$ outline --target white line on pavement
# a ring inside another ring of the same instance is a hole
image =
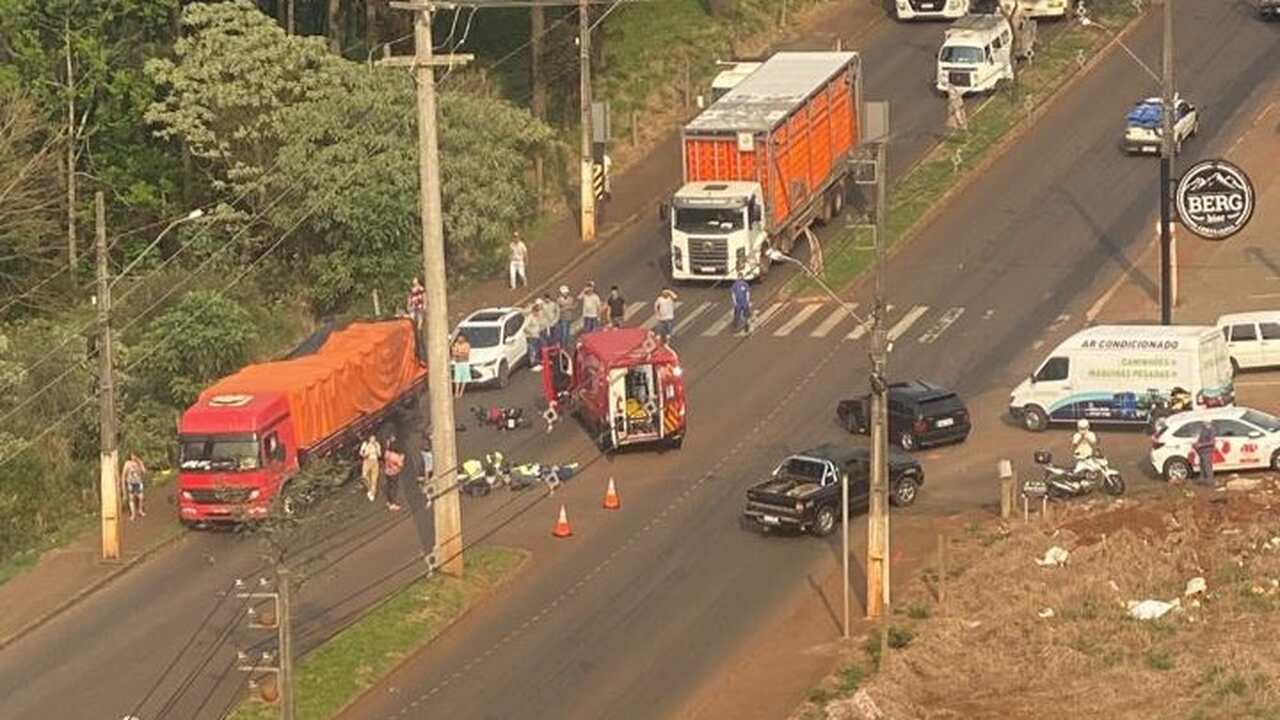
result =
[[[1251,294],[1250,297],[1256,299],[1267,299],[1280,298],[1280,293],[1263,293],[1261,294]]]
[[[851,332],[846,335],[846,339],[856,341],[868,333],[871,328],[871,320],[867,319],[866,321],[856,326]],[[892,304],[886,304],[885,309],[885,316],[895,308]]]
[[[732,307],[727,312],[702,333],[703,336],[714,336],[720,334],[732,323],[733,315]]]
[[[624,311],[624,321],[628,321],[645,306],[649,303],[642,301],[641,301],[628,304]]]
[[[788,335],[797,328],[813,314],[822,308],[821,304],[811,303],[801,307],[793,316],[772,333],[776,337],[780,337]]]
[[[919,337],[919,342],[925,344],[931,344],[957,320],[965,311],[965,307],[952,307],[943,314],[935,324]]]
[[[675,326],[674,330],[677,335],[681,334],[686,327],[702,314],[711,308],[716,304],[712,302],[704,302],[691,312]]]
[[[982,320],[989,320],[993,317],[995,313],[995,309],[989,309],[985,311]]]
[[[753,315],[751,322],[751,332],[756,333],[761,329],[781,310],[785,303],[774,303],[761,312]]]
[[[849,316],[843,306],[837,306],[832,314],[821,323],[810,333],[811,337],[825,337],[837,325],[844,321]],[[857,308],[857,303],[852,303],[850,307]]]
[[[914,307],[888,331],[887,338],[890,342],[895,341],[900,337],[922,316],[928,311],[929,306],[918,305]]]

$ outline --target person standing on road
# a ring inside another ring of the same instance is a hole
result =
[[[570,292],[570,288],[566,285],[561,285],[556,300],[558,316],[557,331],[559,343],[567,349],[571,345],[572,335],[572,321],[573,313],[576,308],[577,302]]]
[[[425,490],[427,484],[433,479],[434,467],[434,455],[431,442],[430,429],[428,426],[423,433],[422,444],[420,453],[422,465],[422,473],[420,477],[420,483]]]
[[[582,316],[583,320],[582,333],[588,333],[593,332],[599,328],[599,322],[601,307],[601,300],[595,289],[594,281],[588,281],[578,297],[582,305]]]
[[[655,330],[664,343],[673,339],[674,329],[676,292],[669,288],[664,288],[654,303],[654,308],[657,321]]]
[[[379,477],[381,470],[380,464],[382,457],[382,448],[376,436],[371,433],[362,444],[359,450],[359,454],[362,460],[361,473],[366,489],[366,496],[370,502],[375,501]]]
[[[542,297],[542,312],[543,318],[541,340],[544,346],[554,345],[560,341],[559,332],[559,321],[560,317],[558,306],[548,293]]]
[[[1216,440],[1216,432],[1211,422],[1207,421],[1202,423],[1199,434],[1193,444],[1193,448],[1198,458],[1200,473],[1200,484],[1211,486],[1215,485],[1213,465]]]
[[[747,335],[750,331],[750,324],[751,310],[749,285],[741,272],[731,287],[731,292],[733,307],[733,326],[735,331]]]
[[[425,289],[416,275],[412,282],[407,299],[407,308],[416,329],[421,329],[425,312],[425,306],[426,302],[425,293]]]
[[[542,304],[541,299],[535,299],[526,314],[526,321],[523,329],[526,339],[529,352],[529,366],[532,371],[537,372],[541,370],[542,357],[541,352],[541,343],[543,319]]]
[[[145,494],[145,479],[146,467],[136,453],[131,453],[128,460],[124,464],[122,470],[122,476],[130,512],[130,520],[146,516],[144,504]]]
[[[528,257],[528,250],[519,233],[515,231],[509,245],[509,274],[510,286],[513,291],[519,286],[527,286],[526,266]]]
[[[625,317],[626,301],[617,285],[612,285],[606,303],[608,314],[609,323],[612,328],[621,328]]]
[[[387,436],[383,461],[384,465],[384,473],[386,478],[385,489],[387,508],[391,511],[399,511],[402,507],[397,503],[398,497],[399,481],[400,475],[404,468],[405,457],[394,433]]]
[[[470,359],[471,347],[465,335],[459,332],[452,345],[451,350],[455,398],[461,398],[470,379]]]

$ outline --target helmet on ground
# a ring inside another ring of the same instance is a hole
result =
[[[1077,426],[1078,430],[1083,431],[1088,430],[1090,426],[1088,419],[1081,419],[1077,421]]]

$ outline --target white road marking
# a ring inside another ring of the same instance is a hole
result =
[[[928,306],[918,305],[914,307],[888,331],[887,338],[891,342],[896,340],[908,331],[907,330],[927,312],[929,308]]]
[[[1250,297],[1256,299],[1269,299],[1280,298],[1280,293],[1263,293],[1261,294],[1251,294]]]
[[[868,319],[855,327],[851,332],[846,335],[846,339],[856,341],[868,333],[871,328],[871,320]],[[886,315],[891,312],[895,307],[891,304],[886,304],[885,311]]]
[[[753,314],[750,324],[751,332],[754,334],[760,330],[781,310],[785,303],[774,303],[761,312]]]
[[[802,306],[793,316],[772,333],[776,337],[782,337],[788,335],[797,328],[812,315],[823,307],[821,304],[811,303]]]
[[[1070,320],[1070,314],[1060,314],[1049,326],[1047,331],[1051,332],[1055,331]]]
[[[628,321],[645,306],[650,304],[643,301],[631,303],[627,305],[624,311],[624,321]]]
[[[642,325],[642,327],[650,329],[654,328],[658,322],[656,313],[647,319]],[[675,301],[674,306],[675,310],[679,310],[683,303],[682,301]]]
[[[965,307],[952,307],[945,312],[932,327],[919,337],[919,342],[925,344],[931,344],[957,320],[965,311]]]
[[[844,321],[849,316],[843,306],[837,306],[832,314],[816,327],[810,334],[811,337],[825,337],[837,325]],[[856,309],[858,303],[853,303],[849,306]]]
[[[712,302],[704,302],[691,312],[674,327],[674,331],[677,335],[682,333],[685,328],[701,315],[716,304]]]
[[[733,312],[731,307],[728,311],[701,334],[708,337],[717,335],[724,331],[732,323],[733,317]]]
[[[995,309],[989,309],[985,311],[982,320],[991,320],[995,313]]]

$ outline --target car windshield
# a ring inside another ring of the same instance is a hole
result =
[[[944,46],[941,51],[940,56],[940,60],[945,63],[968,64],[979,64],[984,58],[984,56],[982,48],[970,46]]]
[[[1269,414],[1255,410],[1247,410],[1242,417],[1244,421],[1256,426],[1268,433],[1273,433],[1280,432],[1280,420]]]
[[[227,471],[234,470],[254,470],[260,466],[258,441],[251,439],[185,438],[181,444],[181,467],[185,470]]]
[[[687,233],[718,234],[725,234],[743,228],[743,212],[741,208],[689,208],[681,207],[675,209],[675,226],[677,230]]]
[[[799,458],[790,458],[784,464],[781,469],[780,475],[811,480],[815,482],[820,482],[824,475],[825,469],[825,464],[814,460]]]
[[[492,347],[498,345],[500,335],[498,326],[483,326],[465,325],[460,327],[458,332],[465,337],[472,349]]]

